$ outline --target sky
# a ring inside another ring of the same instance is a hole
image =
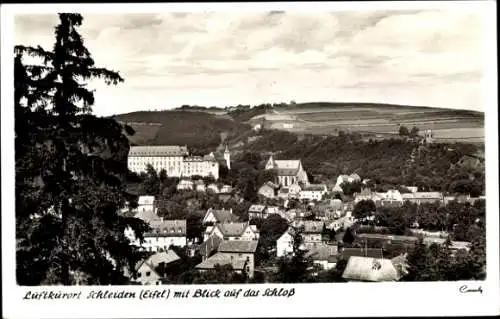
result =
[[[94,111],[97,115],[110,115],[141,110],[170,109],[186,104],[221,107],[242,104],[256,105],[264,103],[329,101],[334,102],[376,102],[476,110],[484,112],[485,25],[481,11],[463,10],[446,8],[442,10],[305,12],[294,11],[242,12],[165,12],[154,14],[83,14],[84,20],[79,30],[97,65],[119,72],[126,81],[113,88],[97,82],[90,85],[96,89]],[[39,45],[49,50],[53,44],[53,28],[59,22],[56,14],[23,14],[14,18],[14,44]]]

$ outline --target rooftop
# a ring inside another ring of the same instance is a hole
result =
[[[251,205],[249,209],[249,212],[259,212],[259,213],[263,211],[265,208],[265,206],[263,205]]]
[[[387,259],[381,259],[365,257],[352,256],[348,261],[346,267],[342,276],[344,279],[358,281],[381,282],[385,282],[396,281],[400,279],[400,275],[394,266],[391,260]]]
[[[326,187],[326,185],[322,184],[311,184],[303,188],[304,191],[325,191]]]
[[[220,266],[229,264],[236,270],[243,270],[245,265],[245,259],[241,258],[231,259],[227,254],[221,253],[217,253],[212,256],[196,266],[195,268],[200,269],[211,269],[215,268],[216,265],[220,265]]]
[[[153,230],[143,235],[146,236],[163,236],[167,237],[178,236],[186,236],[186,220],[156,220],[151,222],[150,221],[150,225]]]
[[[255,253],[256,249],[257,249],[258,241],[256,240],[251,241],[245,240],[225,240],[220,243],[218,250],[220,252],[230,252],[251,253]]]
[[[224,236],[241,236],[246,229],[249,225],[248,222],[232,222],[230,223],[221,223],[216,226],[217,227],[218,227],[221,232]]]

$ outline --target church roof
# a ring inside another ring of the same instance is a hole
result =
[[[277,176],[296,176],[298,171],[298,168],[279,168],[275,169]]]
[[[281,169],[298,169],[300,165],[300,160],[274,160],[275,166],[276,168]]]

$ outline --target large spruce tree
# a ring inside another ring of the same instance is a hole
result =
[[[55,29],[55,43],[51,52],[39,47],[15,46],[15,111],[16,215],[17,263],[16,275],[19,285],[64,284],[126,284],[125,269],[133,272],[134,265],[141,255],[128,241],[124,235],[124,228],[131,226],[140,239],[147,225],[138,219],[122,216],[119,211],[128,203],[136,204],[136,197],[126,191],[125,183],[129,175],[126,160],[129,148],[128,140],[125,133],[132,134],[130,128],[122,126],[113,119],[97,117],[91,114],[95,96],[85,85],[91,79],[102,79],[108,84],[116,84],[123,81],[119,74],[96,66],[77,29],[82,23],[82,15],[63,13],[59,15],[60,22]],[[24,56],[36,57],[41,62],[37,65],[23,65]]]

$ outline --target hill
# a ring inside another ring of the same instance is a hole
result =
[[[358,132],[371,137],[385,137],[398,134],[400,125],[410,128],[414,126],[419,127],[420,133],[431,128],[437,140],[446,141],[484,142],[484,113],[472,111],[414,106],[368,103],[322,103],[307,103],[292,105],[279,105],[248,120],[249,124],[263,123],[265,128],[313,134],[326,135],[336,134],[340,131],[349,132]]]
[[[182,145],[186,145],[195,153],[206,153],[215,150],[221,143],[223,138],[230,138],[243,134],[251,129],[249,125],[236,122],[232,120],[205,112],[173,110],[174,111],[142,111],[118,115],[114,116],[115,119],[123,123],[128,123],[137,132],[130,139],[132,145],[144,144],[147,145],[169,145],[173,144]]]

